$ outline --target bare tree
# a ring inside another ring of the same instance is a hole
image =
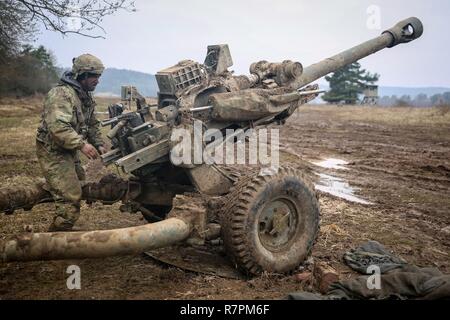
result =
[[[112,14],[120,9],[131,11],[135,11],[134,5],[134,1],[126,0],[57,0],[14,0],[18,4],[21,9],[28,10],[32,15],[31,17],[41,22],[47,30],[60,32],[64,35],[72,33],[94,38],[100,38],[104,36],[90,34],[94,30],[99,29],[105,32],[100,25],[104,17]],[[79,24],[70,25],[69,21],[78,20]]]
[[[0,0],[0,62],[3,62],[6,58],[15,54],[19,51],[22,41],[28,41],[33,39],[33,35],[35,31],[35,24],[31,18],[32,17],[31,13],[17,4],[15,0]]]
[[[0,60],[9,54],[17,51],[23,41],[30,40],[36,32],[38,24],[44,25],[45,29],[58,32],[63,35],[76,34],[93,38],[104,38],[105,31],[100,25],[104,17],[112,14],[118,10],[135,11],[134,1],[128,0],[0,0]]]

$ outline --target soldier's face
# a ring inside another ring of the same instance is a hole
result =
[[[94,75],[92,74],[87,77],[87,78],[80,81],[80,83],[84,90],[89,91],[94,91],[99,82],[100,75]]]

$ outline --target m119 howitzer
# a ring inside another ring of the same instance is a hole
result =
[[[269,176],[257,171],[239,175],[215,163],[185,164],[174,164],[170,156],[175,146],[171,136],[175,129],[185,128],[188,135],[195,135],[195,121],[201,121],[200,134],[210,128],[222,133],[229,129],[243,129],[264,127],[270,124],[283,124],[298,107],[316,98],[321,91],[311,83],[325,75],[380,50],[418,39],[423,34],[423,26],[418,18],[409,18],[399,23],[376,38],[305,68],[298,62],[288,61],[277,63],[262,61],[250,65],[250,75],[235,76],[227,70],[233,64],[227,44],[208,46],[206,60],[201,64],[187,59],[156,74],[159,89],[157,106],[148,106],[142,96],[137,95],[138,108],[136,112],[126,112],[118,106],[109,108],[111,118],[103,123],[112,127],[108,135],[112,143],[112,150],[101,157],[105,165],[114,164],[130,175],[129,181],[115,177],[106,177],[98,183],[87,184],[83,189],[83,197],[90,201],[98,200],[110,203],[121,200],[124,210],[142,213],[150,223],[142,226],[115,230],[63,233],[26,234],[0,244],[0,259],[4,261],[84,258],[136,253],[173,244],[189,239],[206,240],[222,237],[226,251],[237,267],[252,275],[263,271],[284,272],[294,269],[309,255],[318,232],[319,222],[319,207],[313,186],[299,170],[283,167]],[[50,196],[38,184],[26,199],[25,192],[0,191],[0,209],[12,211],[16,208],[29,207]],[[193,206],[180,200],[185,192],[197,195],[189,201],[199,201],[206,206]]]

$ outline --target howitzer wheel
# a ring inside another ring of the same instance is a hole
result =
[[[264,271],[280,273],[288,272],[294,269],[308,257],[318,234],[320,217],[318,201],[313,186],[305,176],[298,170],[289,168],[280,168],[278,173],[268,176],[254,174],[238,182],[228,196],[228,202],[224,209],[222,217],[222,234],[226,251],[238,268],[249,274],[255,275]]]

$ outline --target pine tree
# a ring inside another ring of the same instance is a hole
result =
[[[335,104],[343,102],[347,104],[354,104],[359,100],[358,95],[362,93],[367,85],[374,84],[379,78],[379,74],[372,74],[361,68],[361,66],[357,61],[344,67],[336,71],[330,76],[326,76],[325,78],[329,83],[330,87],[330,91],[323,95],[322,99],[326,102]]]

